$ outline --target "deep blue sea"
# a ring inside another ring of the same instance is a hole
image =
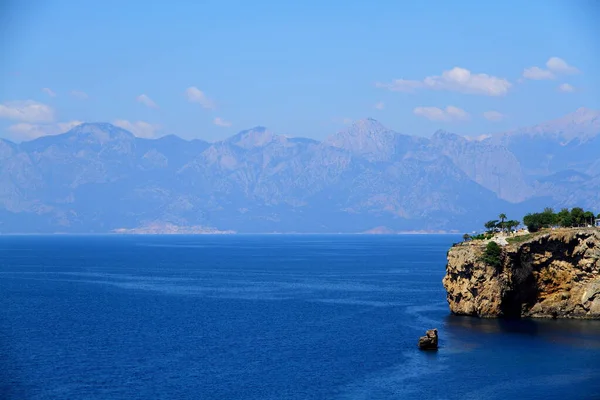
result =
[[[600,399],[600,321],[509,321],[487,320],[450,316],[441,282],[444,273],[446,252],[457,235],[340,236],[205,236],[0,236],[0,399],[461,399]],[[436,352],[420,352],[415,344],[428,328],[439,328],[441,348]]]

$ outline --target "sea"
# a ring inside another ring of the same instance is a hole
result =
[[[0,236],[0,399],[463,399],[600,399],[600,321],[480,319],[450,315],[442,282],[447,251],[459,235],[161,235],[57,236]],[[430,328],[437,328],[441,339],[439,351],[419,351],[417,341]]]

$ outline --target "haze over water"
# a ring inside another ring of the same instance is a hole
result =
[[[203,399],[577,399],[600,398],[600,321],[498,321],[450,316],[442,283],[447,249],[459,236],[442,235],[354,236],[233,236],[23,236],[1,237],[0,246],[0,397],[8,399],[152,399],[156,398]],[[417,338],[430,328],[438,328],[442,347],[435,353],[420,352],[416,347]]]

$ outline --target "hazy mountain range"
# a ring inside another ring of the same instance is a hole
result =
[[[519,219],[525,211],[534,211],[546,206],[559,207],[581,206],[600,212],[600,112],[583,108],[562,118],[535,126],[473,140],[440,130],[428,138],[401,134],[388,129],[373,119],[362,120],[322,141],[277,135],[262,127],[256,127],[219,142],[187,141],[172,135],[153,140],[137,138],[127,131],[107,123],[84,123],[63,134],[43,137],[18,144],[0,138],[0,233],[67,232],[96,233],[122,230],[136,232],[202,232],[214,230],[231,230],[239,232],[346,232],[420,230],[473,230],[502,211]]]

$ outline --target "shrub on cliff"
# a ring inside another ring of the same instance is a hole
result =
[[[488,240],[492,238],[493,238],[494,234],[492,233],[483,233],[481,234],[470,236],[470,240]]]
[[[502,263],[502,250],[500,246],[494,241],[490,241],[487,245],[482,258],[482,261],[487,264],[496,268],[500,267]]]
[[[528,214],[524,219],[524,223],[527,227],[528,231],[533,233],[538,231],[543,227],[544,227],[541,222],[533,217],[529,218],[531,217]]]

